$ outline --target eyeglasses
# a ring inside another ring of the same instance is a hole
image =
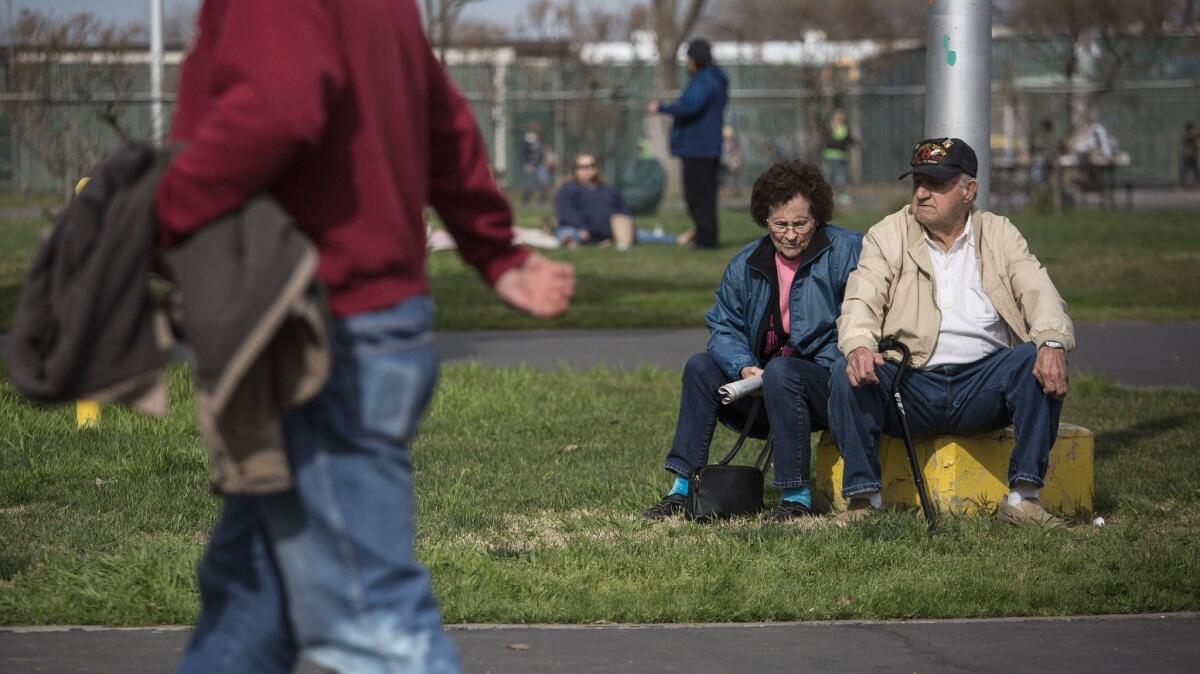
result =
[[[815,224],[815,220],[811,218],[805,218],[793,223],[769,223],[769,227],[772,232],[780,234],[786,233],[789,230],[793,230],[799,233],[804,233],[811,229]]]

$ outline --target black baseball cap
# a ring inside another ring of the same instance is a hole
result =
[[[902,179],[912,174],[928,175],[939,181],[948,181],[964,173],[975,179],[977,174],[978,164],[975,151],[964,141],[958,138],[936,138],[923,140],[915,146],[910,162],[912,169],[898,177]]]

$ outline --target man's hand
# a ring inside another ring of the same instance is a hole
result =
[[[647,112],[654,114],[658,113],[660,106],[659,102],[655,101],[651,101],[646,108]]]
[[[503,273],[496,282],[494,291],[508,306],[538,318],[552,318],[563,314],[568,308],[574,289],[574,268],[570,265],[549,260],[533,252],[522,264]]]
[[[1067,362],[1065,350],[1043,346],[1038,349],[1035,363],[1032,372],[1046,394],[1056,398],[1063,398],[1068,392],[1068,379]]]
[[[882,354],[870,350],[865,347],[859,347],[849,354],[846,371],[851,385],[857,387],[870,383],[878,384],[879,380],[875,372],[875,368],[883,365],[884,361]]]
[[[754,366],[743,367],[740,373],[742,379],[748,379],[757,376],[762,375],[764,369]]]

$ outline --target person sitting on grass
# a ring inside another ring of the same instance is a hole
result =
[[[707,463],[710,442],[718,420],[739,431],[745,424],[753,403],[748,396],[724,407],[716,389],[732,381],[762,375],[765,417],[756,421],[751,435],[762,438],[771,430],[774,444],[774,486],[780,490],[781,501],[770,516],[779,522],[811,514],[810,467],[810,432],[826,426],[829,371],[838,358],[835,324],[848,277],[857,264],[862,235],[828,224],[833,212],[833,191],[817,167],[797,160],[776,162],[755,181],[751,197],[751,216],[768,234],[742,248],[726,267],[714,304],[704,316],[711,335],[705,352],[693,355],[684,368],[680,407],[674,440],[664,466],[675,478],[666,495],[643,515],[650,519],[662,519],[684,511],[690,472]]]
[[[633,242],[676,244],[676,238],[657,232],[635,230],[630,209],[620,191],[604,182],[599,172],[595,157],[585,153],[575,159],[572,178],[560,187],[555,198],[555,211],[558,223],[554,233],[563,246],[573,247],[583,244],[597,244],[614,240],[619,250],[626,250]]]
[[[953,137],[918,142],[911,159],[912,191],[912,203],[873,226],[865,237],[860,263],[850,278],[838,323],[839,347],[846,358],[835,367],[830,384],[830,429],[845,462],[842,492],[850,501],[841,523],[862,519],[882,505],[878,445],[881,431],[895,437],[902,431],[889,395],[898,367],[877,351],[881,338],[896,337],[911,349],[911,369],[901,382],[906,414],[913,436],[991,431],[1013,424],[1016,440],[1008,470],[1009,495],[999,504],[998,519],[1019,526],[1061,523],[1042,508],[1037,496],[1044,480],[1068,383],[1066,354],[1073,346],[1073,325],[1060,294],[1016,227],[1006,218],[975,207],[977,156],[968,143]]]

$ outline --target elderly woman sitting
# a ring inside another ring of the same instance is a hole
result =
[[[862,235],[828,224],[833,210],[833,192],[817,167],[795,160],[775,163],[755,181],[751,198],[751,216],[769,232],[737,253],[726,268],[714,305],[705,316],[710,333],[707,351],[693,356],[685,365],[679,415],[673,444],[664,464],[675,480],[664,498],[643,514],[653,520],[683,512],[690,471],[707,463],[710,442],[717,420],[740,430],[752,408],[748,397],[723,407],[716,389],[734,380],[762,375],[765,418],[757,422],[753,434],[764,438],[768,429],[774,433],[774,483],[782,499],[771,515],[778,522],[811,514],[812,500],[809,484],[811,430],[826,427],[830,368],[838,359],[836,323],[848,276],[858,262]]]
[[[634,229],[631,211],[619,190],[606,184],[600,175],[595,157],[589,154],[580,154],[574,162],[572,178],[560,187],[555,197],[555,212],[558,222],[555,235],[563,245],[570,247],[581,244],[596,244],[614,239],[619,249],[628,248],[631,243],[676,243],[676,238],[659,233]]]

